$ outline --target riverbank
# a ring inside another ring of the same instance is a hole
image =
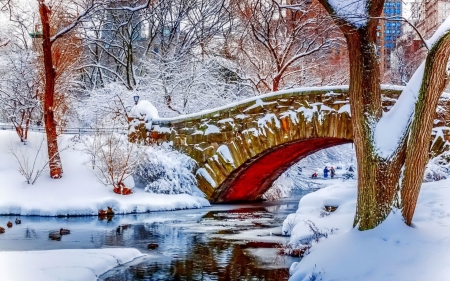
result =
[[[328,234],[328,238],[322,238],[319,243],[313,243],[309,253],[299,262],[293,263],[290,269],[291,281],[314,280],[425,280],[447,280],[450,273],[450,234],[448,230],[450,226],[450,198],[449,179],[423,184],[413,220],[414,227],[408,227],[403,223],[400,212],[393,213],[379,226],[372,230],[361,232],[352,228],[353,219],[356,208],[356,182],[341,182],[307,195],[301,199],[297,212],[288,216],[283,225],[283,230],[291,234],[290,244],[296,247],[301,247],[302,240],[311,236],[309,221],[313,222],[320,232]],[[326,212],[322,209],[326,205],[339,207],[333,212]]]
[[[62,135],[59,140],[64,173],[62,178],[55,180],[50,178],[47,171],[44,171],[34,184],[27,184],[24,177],[19,171],[19,164],[12,152],[27,161],[29,166],[35,165],[34,169],[40,169],[45,161],[47,155],[44,143],[40,153],[37,153],[43,137],[42,133],[29,133],[29,141],[27,145],[21,144],[15,132],[9,131],[0,131],[0,183],[0,215],[67,216],[86,216],[97,215],[99,210],[105,210],[110,206],[116,214],[143,213],[157,211],[164,211],[205,207],[211,204],[204,198],[185,194],[171,195],[146,192],[142,189],[134,188],[133,194],[124,196],[115,194],[112,187],[101,184],[92,169],[90,156],[84,152],[83,146],[73,135]]]
[[[110,249],[74,250],[26,251],[28,252],[0,252],[0,269],[1,279],[11,281],[30,281],[43,280],[47,281],[66,280],[74,280],[93,281],[97,280],[99,276],[111,269],[140,257],[142,253],[135,249],[123,248],[112,248]]]
[[[63,249],[72,249],[133,248],[146,255],[122,266],[116,267],[100,277],[103,281],[142,280],[198,280],[203,278],[230,280],[256,280],[279,281],[288,279],[288,266],[298,259],[277,256],[280,245],[288,242],[289,237],[279,236],[282,222],[289,213],[295,212],[300,197],[309,191],[298,191],[289,198],[276,202],[264,202],[248,204],[228,205],[221,204],[201,209],[194,209],[133,215],[114,216],[110,220],[101,220],[96,217],[77,217],[69,218],[47,217],[22,217],[21,225],[15,225],[0,236],[0,250],[13,252],[22,251],[49,251]],[[72,232],[54,241],[50,235],[61,228],[68,229]],[[15,216],[3,217],[4,222],[10,220],[14,222]],[[158,245],[157,249],[149,248],[148,244]]]

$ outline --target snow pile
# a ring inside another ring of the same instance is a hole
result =
[[[362,27],[366,25],[368,16],[367,10],[368,6],[367,0],[329,0],[328,2],[332,7],[336,15],[350,22],[357,27]]]
[[[100,209],[112,207],[116,214],[135,213],[142,213],[151,211],[172,210],[192,208],[199,208],[210,205],[206,198],[182,194],[173,195],[159,194],[152,194],[135,187],[132,194],[126,196],[115,194],[112,187],[101,184],[93,172],[91,157],[84,150],[83,144],[71,141],[72,136],[63,135],[59,141],[60,145],[62,162],[64,173],[62,179],[54,180],[49,177],[48,172],[44,172],[34,185],[27,184],[24,177],[19,173],[17,160],[6,150],[12,143],[18,149],[23,146],[20,142],[15,132],[0,131],[0,154],[0,204],[0,214],[35,215],[47,216],[68,215],[96,215]],[[28,146],[33,147],[34,143],[43,135],[39,133],[30,133]],[[46,156],[45,148],[42,152]],[[35,157],[32,153],[29,157]]]
[[[134,180],[137,188],[142,188],[146,191],[154,193],[165,194],[186,194],[204,197],[202,193],[197,186],[197,182],[193,173],[197,167],[197,163],[191,158],[169,148],[159,147],[147,147],[144,152],[144,159],[143,159],[133,175]]]
[[[414,227],[408,227],[403,223],[400,212],[393,213],[379,226],[372,230],[362,232],[352,228],[356,205],[356,197],[357,193],[356,182],[349,182],[333,185],[307,195],[300,200],[298,211],[288,216],[283,225],[283,231],[292,232],[290,243],[295,246],[302,239],[311,235],[309,228],[305,221],[310,220],[322,231],[329,232],[333,228],[335,234],[330,234],[328,238],[313,246],[310,251],[300,262],[292,264],[290,269],[291,281],[320,280],[447,280],[450,272],[450,235],[448,231],[450,224],[450,191],[448,187],[450,180],[435,182],[423,184],[421,192],[413,221]],[[327,204],[338,206],[337,211],[323,214],[323,206]]]
[[[95,281],[102,274],[115,267],[131,261],[136,258],[143,255],[137,250],[128,248],[111,248],[109,249],[77,250],[61,250],[39,251],[15,252],[0,252],[0,271],[2,276],[2,280],[15,281],[27,281],[44,280],[48,281],[59,280],[81,280],[86,281],[90,280]]]
[[[144,118],[144,121],[150,121],[159,118],[158,111],[154,105],[150,102],[146,100],[140,100],[137,105],[132,108],[130,112],[130,116],[133,116],[139,118]]]

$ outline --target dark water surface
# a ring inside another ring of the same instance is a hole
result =
[[[282,222],[288,214],[296,211],[299,199],[311,191],[298,191],[289,198],[282,201],[235,205],[215,205],[203,209],[120,216],[115,216],[109,220],[96,217],[56,218],[50,217],[21,217],[22,225],[15,225],[0,236],[0,250],[12,251],[21,250],[82,249],[114,247],[133,247],[148,255],[123,266],[116,268],[101,276],[100,280],[110,281],[151,280],[288,280],[288,266],[297,259],[277,255],[277,248],[289,238],[280,236]],[[71,229],[71,234],[62,237],[60,241],[54,240],[50,233],[61,228]],[[1,226],[9,220],[14,222],[15,217],[0,217]],[[157,249],[147,249],[150,243],[157,244]]]

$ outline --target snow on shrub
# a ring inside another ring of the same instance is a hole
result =
[[[450,175],[450,151],[446,151],[441,154],[435,157],[431,158],[426,168],[424,175],[423,181],[426,182],[436,181],[440,180],[445,179]]]
[[[131,193],[134,183],[129,179],[142,159],[140,151],[143,149],[136,144],[129,142],[126,136],[115,133],[108,133],[104,134],[98,133],[93,136],[84,138],[85,150],[86,153],[91,156],[91,166],[99,181],[105,185],[109,185],[113,187],[115,193],[121,194],[125,195]]]
[[[194,160],[187,156],[171,149],[167,147],[148,147],[144,153],[143,159],[136,169],[133,176],[136,186],[142,188],[149,192],[167,194],[186,194],[204,196],[198,188],[197,185],[196,179],[193,172],[197,169],[197,164]]]

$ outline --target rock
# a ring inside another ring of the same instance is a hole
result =
[[[337,206],[329,206],[325,205],[324,208],[327,212],[333,212],[339,207]]]
[[[153,250],[157,248],[158,248],[159,245],[155,243],[149,243],[147,248]]]

